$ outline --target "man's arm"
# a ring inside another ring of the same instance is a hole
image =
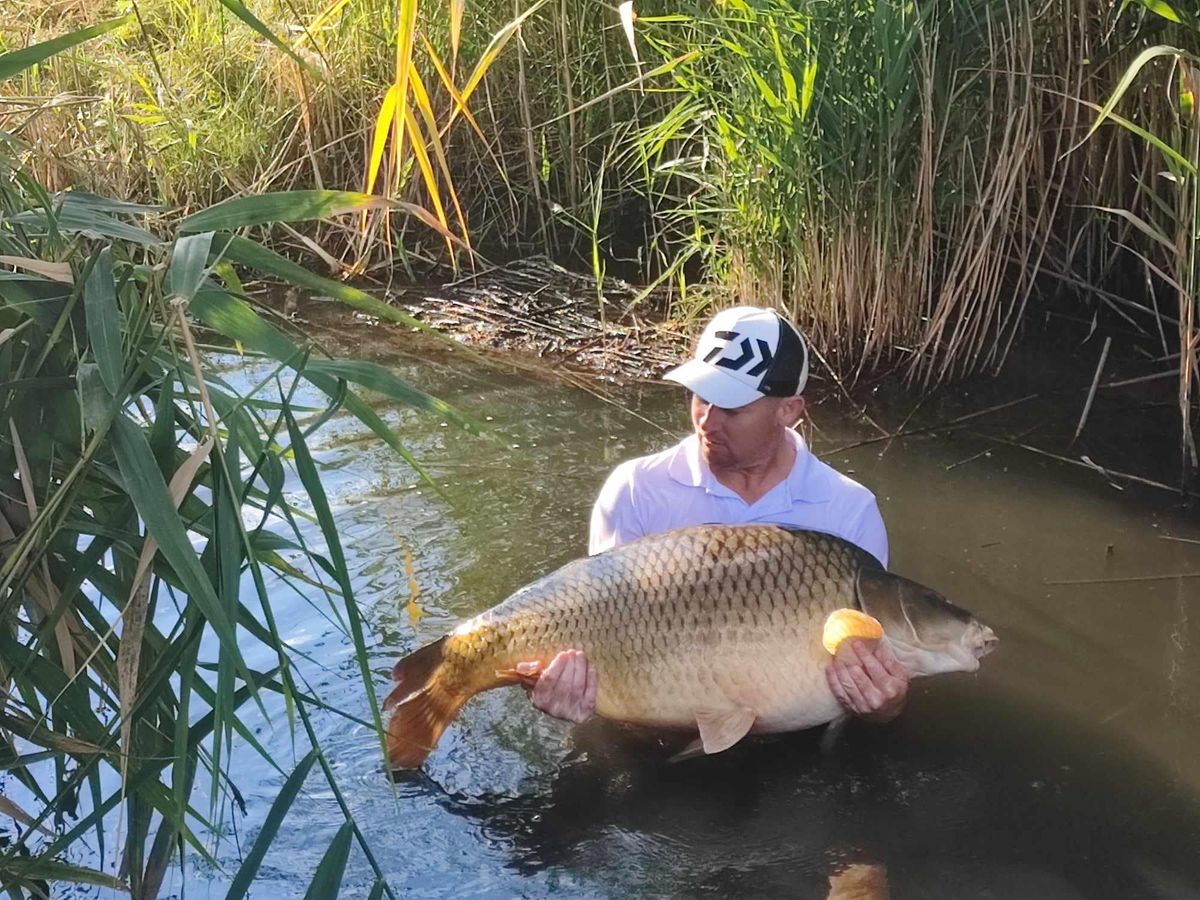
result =
[[[888,565],[888,539],[885,524],[873,495],[857,517],[851,533],[846,536],[848,540],[872,554],[886,569]]]
[[[633,460],[617,467],[609,476],[601,489],[593,506],[590,522],[588,553],[594,555],[624,544],[644,535],[644,531],[635,511],[633,499]]]

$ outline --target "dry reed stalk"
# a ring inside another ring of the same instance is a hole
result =
[[[568,32],[568,24],[570,20],[567,0],[560,0],[560,12],[558,20],[560,44],[559,75],[567,110],[568,143],[566,150],[566,157],[569,174],[568,185],[568,195],[571,207],[576,207],[579,201],[578,188],[580,182],[579,178],[578,141],[576,113],[576,102],[573,84],[571,63],[570,59],[571,45]]]
[[[545,253],[550,254],[545,217],[545,205],[542,194],[541,178],[534,145],[534,132],[526,74],[525,51],[523,33],[519,29],[516,37],[517,75],[517,88],[527,176],[526,180],[531,189],[538,226],[538,232],[541,236]],[[513,0],[514,17],[519,13],[519,0]]]
[[[1103,347],[1085,403],[1071,443],[1078,439],[1087,421],[1104,368],[1108,355],[1112,340],[1110,335],[1105,340]]]

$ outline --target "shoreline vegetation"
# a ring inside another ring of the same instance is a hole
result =
[[[602,5],[575,0],[514,5],[328,0],[269,0],[250,6],[146,0],[122,26],[7,83],[2,106],[5,127],[24,142],[26,163],[51,191],[75,187],[186,212],[231,197],[294,189],[362,190],[411,205],[302,226],[278,225],[257,232],[268,244],[336,278],[388,289],[448,265],[461,277],[493,264],[542,254],[601,283],[613,273],[663,293],[666,318],[692,321],[717,297],[783,305],[800,322],[846,384],[886,369],[918,389],[1002,367],[1013,347],[1049,317],[1081,321],[1111,341],[1111,359],[1142,358],[1177,377],[1179,483],[1186,488],[1194,478],[1198,275],[1200,107],[1196,102],[1200,23],[1186,4],[1157,1],[1088,4],[935,0],[917,6],[861,0],[842,4],[773,0]],[[15,0],[19,13],[0,26],[4,46],[11,50],[123,11],[120,3]]]
[[[142,0],[11,0],[0,26],[0,747],[5,785],[0,812],[14,823],[0,848],[0,879],[14,897],[43,897],[61,880],[153,897],[184,859],[219,869],[217,826],[242,800],[230,770],[233,746],[258,753],[281,779],[264,824],[231,872],[230,898],[245,897],[302,787],[320,780],[342,817],[309,882],[309,896],[336,896],[352,852],[373,871],[370,898],[393,896],[311,722],[320,711],[383,736],[365,625],[308,436],[343,409],[423,475],[420,463],[363,396],[378,393],[471,433],[478,423],[373,361],[317,354],[286,299],[308,295],[361,320],[524,344],[532,352],[611,364],[622,378],[657,374],[714,302],[781,303],[808,331],[830,383],[844,394],[885,385],[911,393],[903,424],[867,441],[900,438],[931,388],[999,370],[1037,342],[1091,375],[1075,439],[1111,389],[1151,389],[1170,380],[1179,492],[1191,489],[1200,288],[1200,22],[1167,0],[1133,3],[756,0],[612,7],[575,0],[496,6],[373,0]],[[353,650],[369,709],[332,711],[297,674],[303,653],[277,625],[269,595],[289,588],[314,599]],[[207,367],[199,346],[207,333],[270,364],[270,376],[240,392]],[[296,752],[275,760],[247,722],[286,721]],[[403,288],[431,278],[451,287],[408,308]],[[319,410],[293,404],[301,380],[325,396]],[[1009,398],[937,427],[956,428],[1015,403]],[[1048,320],[1073,323],[1069,342]],[[286,322],[268,312],[272,290]]]

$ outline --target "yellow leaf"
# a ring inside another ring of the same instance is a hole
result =
[[[350,0],[334,0],[315,17],[293,43],[293,49],[298,49],[304,42],[317,33],[329,22],[344,9]]]
[[[443,84],[454,103],[455,114],[461,113],[471,126],[489,153],[497,163],[498,169],[502,169],[489,143],[473,115],[468,109],[462,96],[429,40],[422,35],[426,51],[433,65]],[[445,136],[454,120],[453,116],[439,132],[441,137]]]
[[[420,170],[436,214],[438,220],[444,229],[448,229],[448,224],[437,183],[436,177],[426,151],[424,137],[419,124],[410,107],[404,107],[404,119],[410,135],[414,156]]]
[[[465,9],[465,0],[450,0],[449,9],[450,20],[449,24],[452,53],[452,66],[456,66],[460,45],[462,22]]]
[[[389,131],[396,113],[399,94],[399,85],[393,84],[386,93],[376,120],[367,175],[365,192],[369,194],[373,192],[381,163]]]
[[[463,240],[469,246],[469,237],[463,212],[455,190],[449,166],[439,137],[430,99],[419,73],[414,65],[410,75],[414,103],[421,115],[424,123],[429,145],[438,164],[448,193],[457,215]],[[452,260],[454,259],[454,246],[448,242]],[[414,136],[414,142],[418,139]]]

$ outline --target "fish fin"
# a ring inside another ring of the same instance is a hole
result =
[[[681,750],[668,758],[668,763],[675,763],[702,755],[704,752],[704,746],[701,738],[697,738],[688,744]]]
[[[423,690],[434,676],[444,659],[444,649],[447,635],[400,659],[393,668],[392,678],[398,683],[383,704],[385,710],[401,702],[409,696]]]
[[[849,719],[848,715],[841,715],[829,722],[819,742],[820,753],[824,756],[832,755],[836,745],[842,734]]]
[[[521,671],[515,668],[496,670],[495,675],[499,686],[511,684],[520,684],[526,687],[532,687],[536,685],[541,675],[541,663],[536,663],[529,671]]]
[[[466,691],[447,682],[444,655],[445,637],[400,660],[393,673],[398,685],[384,702],[384,709],[394,709],[388,725],[388,753],[391,766],[398,769],[415,768],[421,765],[436,746],[438,739],[474,691]]]
[[[822,639],[823,646],[832,655],[836,655],[839,647],[846,639],[857,638],[879,640],[885,635],[882,624],[874,617],[860,610],[849,608],[842,608],[833,611],[827,618],[824,625]]]
[[[708,754],[714,754],[725,750],[734,745],[748,733],[758,716],[754,710],[741,706],[719,710],[702,710],[695,713],[704,752]]]

